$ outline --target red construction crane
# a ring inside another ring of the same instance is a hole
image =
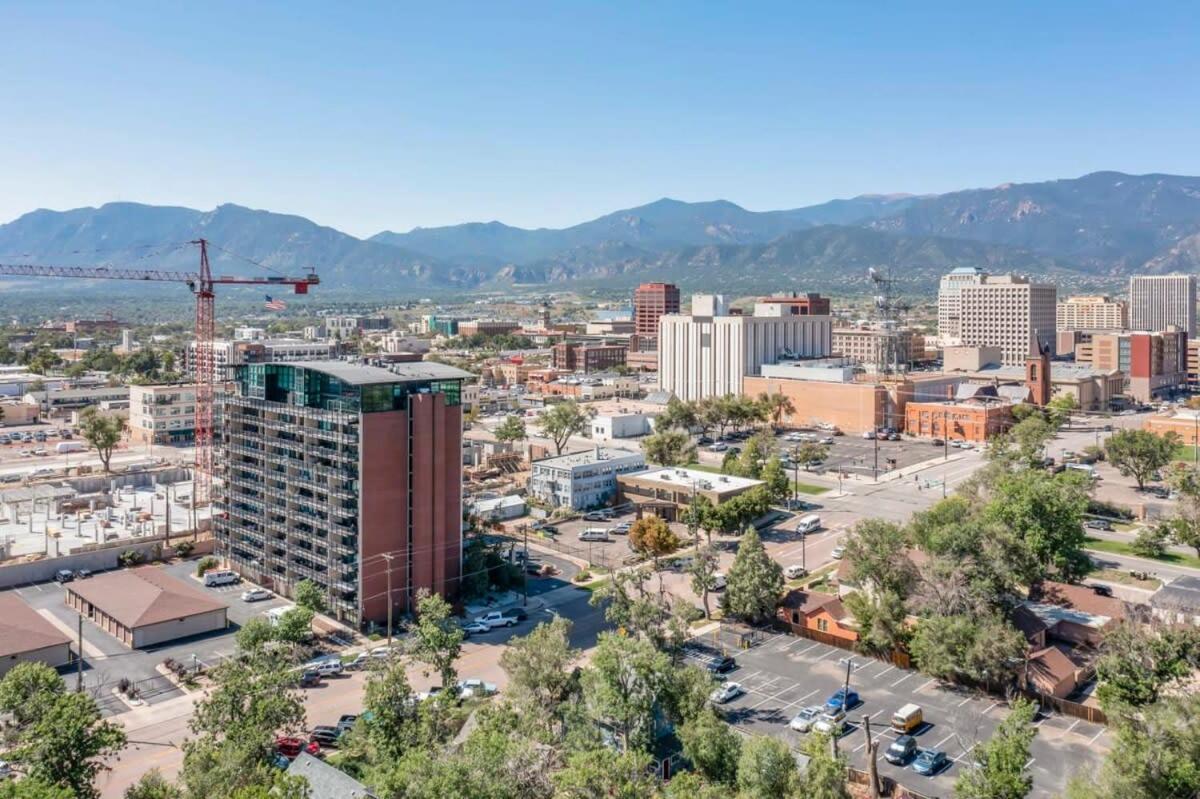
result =
[[[213,432],[213,404],[215,375],[213,353],[215,284],[275,286],[291,285],[295,294],[306,294],[310,286],[320,284],[318,276],[311,272],[303,277],[269,276],[260,277],[212,276],[207,251],[208,240],[198,239],[189,243],[199,246],[200,265],[198,273],[106,267],[65,267],[19,264],[0,264],[0,275],[179,282],[186,283],[196,297],[195,348],[196,354],[194,366],[197,387],[195,407],[195,432],[196,470],[193,494],[197,504],[207,503],[211,497],[213,462],[212,444]]]

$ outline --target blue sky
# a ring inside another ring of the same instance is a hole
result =
[[[559,227],[666,196],[689,200],[725,198],[756,210],[793,207],[869,192],[931,192],[1079,175],[1099,169],[1200,174],[1200,35],[1191,3],[1030,3],[643,3],[525,2],[453,3],[53,3],[0,1],[0,222],[40,206],[60,209],[120,200],[210,208],[224,201],[302,215],[357,235],[476,220]]]

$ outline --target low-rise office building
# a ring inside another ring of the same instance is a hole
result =
[[[131,441],[138,443],[168,444],[183,443],[193,439],[195,430],[195,406],[197,386],[193,384],[173,385],[137,385],[129,388],[129,430]]]
[[[69,664],[72,660],[69,637],[30,606],[14,591],[0,592],[0,678],[19,663],[36,662],[54,668]]]
[[[641,413],[628,413],[630,414],[598,415],[593,417],[590,423],[591,429],[591,437],[594,441],[605,442],[620,438],[632,438],[647,435],[652,431],[652,417]]]
[[[616,480],[619,487],[618,502],[632,503],[639,513],[652,513],[673,522],[689,507],[694,497],[704,496],[713,506],[718,506],[764,483],[760,480],[677,467],[663,467],[635,471],[619,475]]]
[[[623,344],[589,344],[569,342],[561,342],[552,347],[552,367],[567,372],[577,372],[590,373],[609,370],[625,365],[627,346]]]
[[[159,567],[144,566],[134,569],[114,571],[66,584],[66,604],[129,647],[142,648],[227,628],[227,606],[199,589],[170,575]]]
[[[642,453],[597,446],[593,449],[561,455],[532,462],[528,488],[529,494],[552,507],[579,510],[610,505],[617,496],[617,475],[646,468]]]
[[[1010,402],[997,396],[942,402],[909,402],[906,408],[905,433],[919,437],[983,443],[1008,430],[1013,424]]]

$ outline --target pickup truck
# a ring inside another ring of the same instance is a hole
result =
[[[503,626],[511,627],[518,623],[518,619],[513,616],[507,615],[500,611],[493,611],[473,619],[475,623],[487,625],[490,629]]]

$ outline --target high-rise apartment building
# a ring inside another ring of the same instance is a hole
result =
[[[634,333],[639,336],[656,337],[659,329],[659,317],[668,314],[678,314],[680,310],[680,292],[677,286],[667,283],[643,283],[634,290]]]
[[[233,389],[220,398],[218,472],[225,487],[213,520],[218,550],[233,569],[287,596],[302,579],[313,580],[325,594],[331,615],[354,627],[387,620],[389,601],[395,613],[410,609],[421,589],[449,596],[457,594],[461,572],[462,382],[470,373],[438,363],[401,363],[386,369],[331,360],[286,364],[254,364],[235,367]]]
[[[1075,296],[1057,304],[1056,313],[1056,326],[1059,331],[1068,330],[1122,330],[1128,327],[1127,304],[1121,300],[1114,300],[1106,296]]]
[[[959,267],[941,278],[939,286],[938,299],[938,345],[942,347],[961,345],[961,290],[963,286],[981,284],[986,276],[984,270],[974,267]]]
[[[661,318],[658,343],[659,386],[683,400],[742,393],[743,377],[759,374],[762,365],[775,363],[782,358],[814,358],[828,356],[831,351],[832,319],[827,315],[780,314],[778,306],[757,305],[753,315],[731,315],[725,297],[719,295],[694,295],[691,315],[666,315]]]
[[[986,276],[981,283],[962,285],[959,292],[960,336],[965,346],[995,346],[1001,348],[1003,365],[1024,365],[1026,358],[1034,350],[1034,341],[1053,355],[1056,344],[1056,288],[1054,284],[1033,283],[1023,276],[1009,275]]]
[[[1196,337],[1196,313],[1197,291],[1196,277],[1192,275],[1154,275],[1150,276],[1134,276],[1130,278],[1129,299],[1129,327],[1134,330],[1154,332],[1165,330],[1172,326],[1185,331],[1189,337]]]

